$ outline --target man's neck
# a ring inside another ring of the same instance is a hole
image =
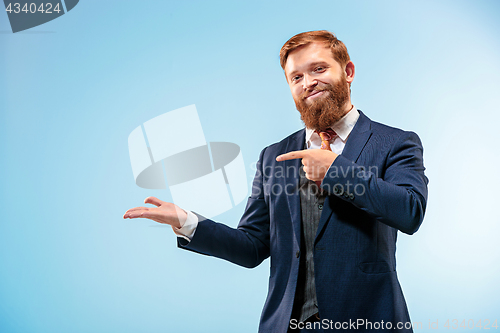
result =
[[[343,113],[339,120],[336,120],[338,121],[334,123],[329,126],[331,128],[343,118],[352,110],[353,106],[349,100],[348,102],[348,107],[345,108]]]

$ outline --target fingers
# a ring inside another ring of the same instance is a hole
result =
[[[149,211],[149,208],[145,207],[138,207],[127,210],[123,217],[124,219],[129,218],[131,219],[134,218],[142,217],[145,212]]]
[[[144,203],[149,204],[147,203],[152,204],[158,207],[160,207],[164,202],[155,197],[150,196],[145,199]]]
[[[145,203],[152,204],[158,207],[137,207],[127,210],[123,216],[124,219],[146,218],[154,221],[160,223],[172,225],[179,228],[183,225],[187,218],[187,213],[179,207],[172,203],[164,202],[160,200],[155,197],[149,197],[145,199]]]
[[[132,209],[126,212],[123,217],[124,219],[128,218],[129,219],[143,218],[152,220],[159,223],[165,223],[164,221],[158,218],[161,215],[153,213],[153,211],[148,208],[143,207],[145,208],[141,209]]]
[[[305,174],[305,177],[310,180],[314,180],[313,178],[313,174],[311,172],[306,165],[305,167],[304,165],[303,170]]]
[[[283,154],[276,157],[276,161],[283,161],[293,159],[301,158],[305,157],[309,153],[307,149],[306,150],[294,151]]]
[[[129,219],[142,218],[150,219],[160,223],[164,223],[163,221],[158,218],[162,217],[162,214],[146,208],[147,209],[140,209],[131,211],[131,210],[127,211],[124,215],[124,219],[129,218]]]
[[[151,207],[134,207],[136,208],[132,208],[126,211],[126,213],[138,210],[146,210],[150,208]]]

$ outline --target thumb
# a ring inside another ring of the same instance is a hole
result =
[[[144,203],[149,204],[147,203],[152,204],[158,207],[160,207],[164,202],[155,197],[147,197],[144,202]]]

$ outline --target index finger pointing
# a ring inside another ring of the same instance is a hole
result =
[[[280,155],[276,157],[276,161],[282,161],[299,158],[303,158],[305,155],[306,150],[302,150],[298,151],[294,151]]]

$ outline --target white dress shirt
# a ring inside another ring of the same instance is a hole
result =
[[[337,135],[330,143],[331,150],[335,153],[339,155],[342,153],[349,135],[356,123],[360,115],[358,111],[353,105],[350,111],[336,123],[331,126],[331,129],[335,131]],[[182,237],[189,241],[191,240],[196,230],[198,223],[198,217],[190,211],[186,211],[188,216],[181,228],[172,227],[177,236]],[[312,129],[306,128],[305,140],[307,149],[319,149],[321,146],[321,137]]]

